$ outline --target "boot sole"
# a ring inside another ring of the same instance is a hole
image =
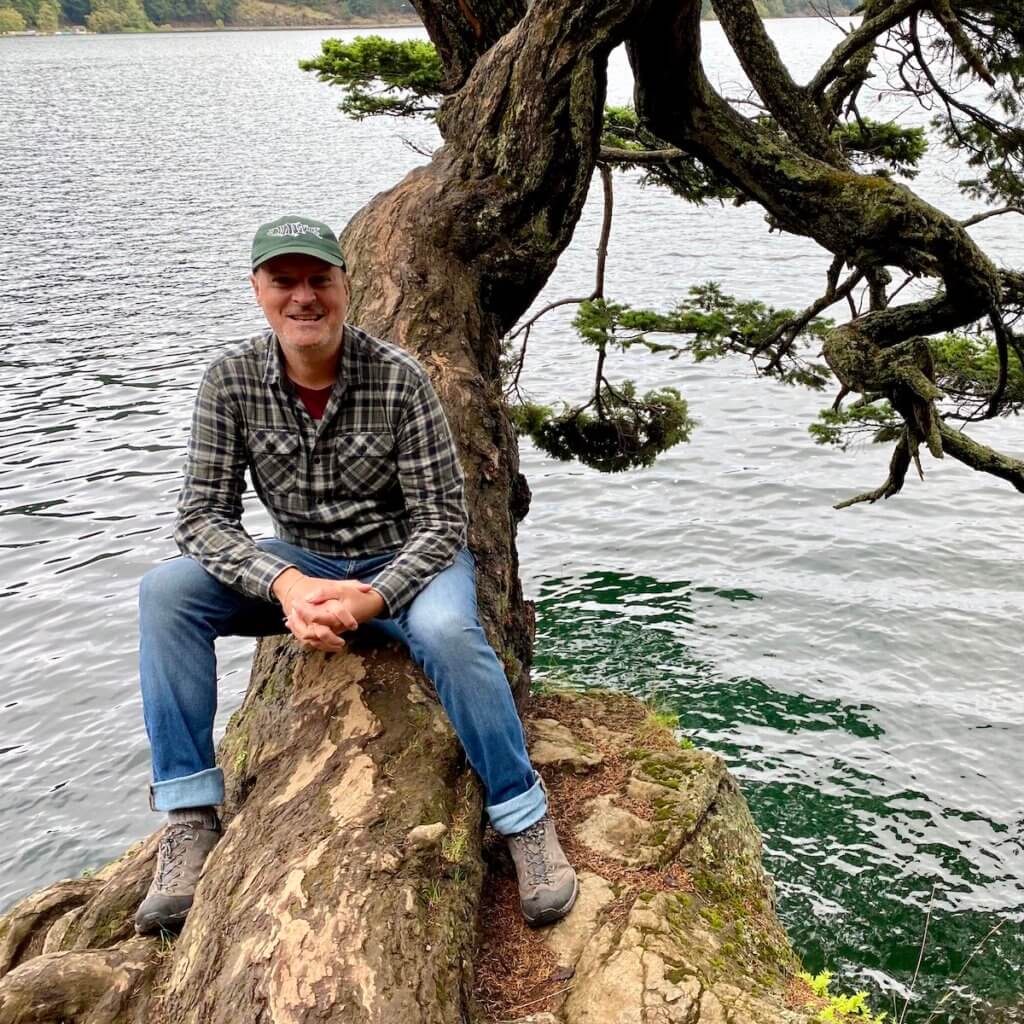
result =
[[[176,934],[180,932],[184,924],[188,911],[177,914],[160,917],[155,916],[149,917],[140,922],[136,920],[135,925],[136,934],[142,936],[165,932]]]
[[[540,927],[557,922],[566,916],[572,908],[578,896],[579,886],[578,877],[574,881],[573,892],[565,904],[560,907],[546,909],[531,918],[524,913],[524,918],[528,926],[532,928]]]

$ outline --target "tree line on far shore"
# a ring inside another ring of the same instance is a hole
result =
[[[409,0],[0,0],[0,33],[36,30],[43,33],[57,32],[61,27],[81,26],[95,32],[133,32],[148,31],[165,25],[205,27],[244,26],[333,25],[338,23],[384,21],[414,18],[416,12]]]
[[[402,20],[415,17],[416,12],[409,0],[0,0],[0,34],[27,31],[52,33],[64,28],[83,27],[95,32],[129,32],[148,31],[165,25],[198,27],[315,25],[354,22]],[[765,17],[805,16],[826,13],[845,15],[850,14],[859,0],[756,0],[759,13]],[[711,16],[710,0],[704,0],[705,16]]]

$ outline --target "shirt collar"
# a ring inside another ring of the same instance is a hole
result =
[[[343,337],[341,355],[339,362],[337,380],[345,385],[363,380],[365,375],[366,357],[358,331],[345,324],[343,328]],[[276,335],[272,330],[268,330],[265,335],[267,350],[263,376],[264,383],[271,385],[278,385],[287,378],[284,361]]]

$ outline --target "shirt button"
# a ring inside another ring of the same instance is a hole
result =
[[[320,457],[315,457],[313,460],[314,464],[319,465],[321,461]]]

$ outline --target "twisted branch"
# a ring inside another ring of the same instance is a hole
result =
[[[907,424],[907,458],[913,459],[922,441],[936,458],[946,453],[1011,480],[1015,461],[959,438],[948,442],[934,401],[940,398],[926,336],[963,327],[1001,307],[1001,275],[959,222],[919,199],[909,188],[881,178],[830,166],[789,140],[746,118],[727,104],[706,79],[697,45],[699,4],[685,0],[682,6],[662,0],[628,45],[637,83],[637,110],[646,128],[731,180],[743,193],[759,202],[779,227],[811,238],[861,269],[872,283],[872,311],[830,331],[823,348],[826,359],[846,390],[885,395]],[[905,16],[915,20],[922,3],[898,0],[845,39],[807,87],[817,95],[833,80],[843,62]],[[885,309],[886,266],[896,266],[913,275],[940,278],[946,291],[936,299]],[[893,494],[901,475],[893,473],[880,491]],[[1017,341],[1007,330],[1003,340],[1008,348]],[[718,0],[724,7],[739,0]],[[902,450],[894,465],[902,465]]]
[[[686,155],[682,150],[675,148],[668,148],[657,150],[634,150],[603,146],[600,150],[600,161],[611,164],[659,164],[682,158]]]
[[[885,482],[877,489],[845,500],[833,506],[837,511],[864,502],[872,504],[881,499],[887,499],[899,493],[904,483],[911,461],[911,445],[909,431],[905,427],[891,455],[888,477]]]
[[[948,0],[932,0],[931,7],[932,12],[938,22],[946,32],[954,46],[964,60],[980,78],[990,86],[995,86],[995,79],[977,50],[967,35]]]
[[[848,34],[823,63],[806,87],[811,97],[819,102],[828,85],[839,76],[847,64],[861,49],[873,45],[879,36],[897,25],[912,12],[925,6],[925,0],[895,0],[882,12],[873,17],[864,20],[859,27]]]

